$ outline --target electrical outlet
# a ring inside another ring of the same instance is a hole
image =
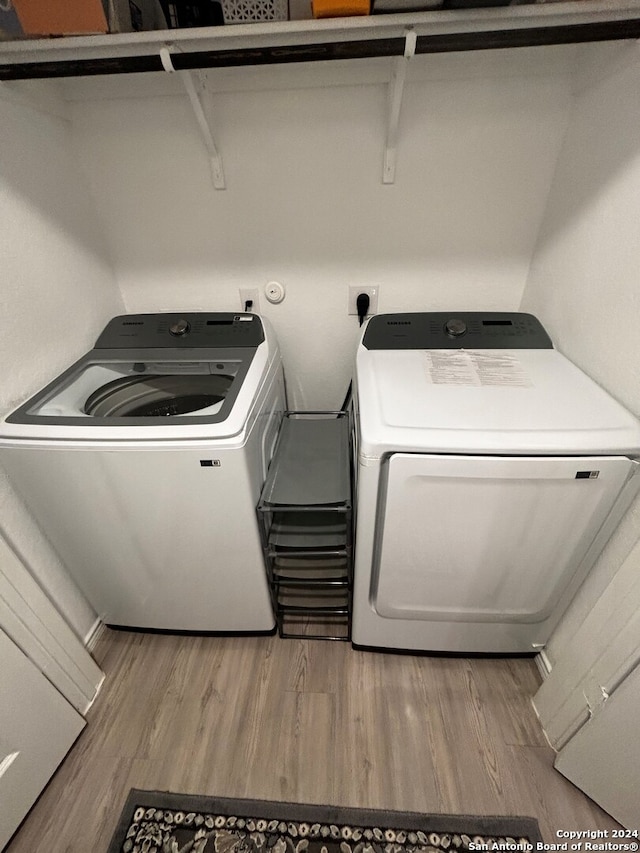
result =
[[[245,310],[246,301],[252,301],[251,313],[260,313],[259,296],[259,288],[239,288],[240,304],[240,309],[243,313]]]
[[[365,293],[369,295],[370,301],[367,316],[369,316],[377,313],[379,286],[349,286],[348,315],[358,315],[357,306],[357,299],[358,295]]]

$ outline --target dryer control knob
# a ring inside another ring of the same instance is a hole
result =
[[[452,318],[445,323],[445,331],[448,336],[455,338],[464,335],[467,331],[467,325],[463,320]]]
[[[186,335],[190,329],[190,324],[185,319],[180,319],[175,323],[170,326],[169,330],[172,335],[178,337]]]

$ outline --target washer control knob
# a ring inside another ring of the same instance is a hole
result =
[[[170,326],[169,330],[172,335],[178,337],[184,336],[189,332],[190,328],[190,324],[185,319],[181,319],[176,322]]]
[[[449,337],[456,338],[464,335],[467,331],[467,326],[464,321],[456,318],[452,318],[445,323],[445,331]]]

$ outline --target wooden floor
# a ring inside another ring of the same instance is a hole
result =
[[[105,850],[130,787],[206,794],[443,813],[522,814],[538,818],[545,841],[553,842],[556,830],[612,828],[618,825],[552,768],[552,757],[529,701],[540,681],[532,659],[464,659],[357,652],[346,643],[255,637],[229,638],[182,637],[106,631],[95,654],[108,677],[89,715],[87,727],[12,842],[9,853],[41,851],[99,853]]]

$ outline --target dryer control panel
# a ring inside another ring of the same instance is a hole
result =
[[[120,315],[112,319],[99,337],[95,345],[95,349],[166,348],[179,349],[183,348],[256,347],[265,340],[262,323],[258,315],[247,313],[174,313]]]
[[[369,350],[416,349],[542,349],[554,348],[551,340],[538,319],[531,314],[515,312],[426,312],[422,313],[384,314],[374,316],[368,323],[363,339],[363,346]]]

